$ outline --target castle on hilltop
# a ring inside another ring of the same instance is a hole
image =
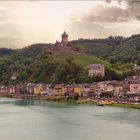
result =
[[[56,42],[55,44],[51,46],[51,50],[58,51],[73,51],[72,45],[68,40],[68,35],[64,30],[64,33],[62,33],[61,38],[61,42],[57,41]]]

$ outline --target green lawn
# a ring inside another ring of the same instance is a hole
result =
[[[57,53],[57,56],[58,54],[60,58],[64,59],[68,56],[72,56],[77,64],[82,65],[80,66],[85,67],[89,65],[90,64],[104,64],[106,66],[111,66],[111,64],[109,62],[105,61],[104,61],[101,59],[96,57],[96,56],[84,54],[75,52],[71,53],[64,53],[60,52],[62,53]]]
[[[92,55],[81,54],[77,53],[74,53],[69,55],[72,56],[74,58],[75,62],[84,67],[88,66],[90,64],[104,64],[106,66],[110,66],[110,63],[107,62],[102,60],[101,59],[96,57]]]
[[[93,55],[89,55],[76,52],[67,53],[61,52],[57,52],[56,54],[58,55],[60,59],[64,59],[68,56],[72,56],[77,64],[81,65],[82,67],[86,67],[91,64],[102,64],[106,66],[106,67],[110,67],[112,69],[116,71],[116,72],[121,74],[122,72],[122,71],[114,69],[115,68],[112,68],[110,63],[99,58]]]

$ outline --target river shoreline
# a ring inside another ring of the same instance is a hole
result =
[[[1,94],[0,92],[0,97],[3,97],[17,99],[24,99],[39,100],[55,101],[60,102],[74,102],[78,104],[92,104],[100,106],[105,106],[118,107],[129,108],[140,109],[140,104],[136,103],[121,103],[108,101],[104,102],[103,100],[99,99],[98,98],[96,102],[96,100],[85,99],[80,98],[76,100],[77,99],[67,97],[65,96],[54,96],[38,95],[23,95],[19,94],[21,95],[17,94]]]

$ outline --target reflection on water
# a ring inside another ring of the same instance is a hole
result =
[[[4,98],[0,98],[0,140],[40,140],[38,139],[45,140],[127,140],[139,140],[140,126],[140,110],[132,109],[121,108],[111,107],[102,107],[91,105],[77,105],[73,103],[57,102],[52,102],[37,100],[17,100]]]
[[[42,100],[32,100],[28,99],[30,100],[18,100],[15,102],[14,103],[15,105],[28,106],[44,106],[57,108],[61,107],[59,108],[62,108],[70,107],[77,104],[73,102],[69,103],[71,102],[51,102],[50,100],[50,102]]]

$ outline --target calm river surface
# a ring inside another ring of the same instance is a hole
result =
[[[92,105],[78,105],[71,103],[63,103],[43,101],[35,100],[36,101],[30,100],[17,100],[5,98],[0,98],[0,140],[140,140],[140,110],[112,107],[100,107]]]

